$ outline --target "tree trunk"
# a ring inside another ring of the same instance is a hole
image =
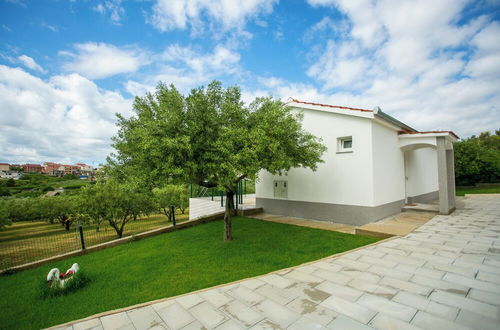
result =
[[[70,230],[70,226],[72,222],[71,220],[67,219],[64,224],[65,226],[65,230],[69,232]]]
[[[170,214],[169,210],[168,212],[166,208],[162,208],[164,214],[167,218],[167,222],[170,222],[171,216],[170,218]]]
[[[226,203],[224,219],[224,241],[229,241],[233,240],[232,231],[232,216],[234,209],[234,192],[232,191],[227,191],[226,194]]]

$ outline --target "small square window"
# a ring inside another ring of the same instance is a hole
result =
[[[342,141],[343,146],[341,147],[344,149],[351,149],[352,147],[352,139],[348,140],[347,139]]]
[[[339,153],[353,152],[353,141],[352,136],[348,136],[350,137],[342,137],[338,138],[337,151]]]

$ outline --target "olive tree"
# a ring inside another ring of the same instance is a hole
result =
[[[79,196],[75,195],[71,196],[67,195],[63,195],[61,196],[57,196],[41,198],[38,199],[38,206],[43,217],[47,219],[51,223],[57,221],[64,227],[66,231],[70,231],[71,225],[77,216],[78,213],[80,213],[79,206]]]
[[[293,110],[281,101],[271,97],[257,98],[248,107],[241,99],[241,90],[237,87],[223,88],[220,82],[214,81],[207,86],[194,89],[185,97],[172,85],[158,84],[155,94],[149,93],[142,97],[136,97],[133,106],[135,114],[129,118],[118,115],[118,133],[113,139],[116,153],[107,158],[111,167],[134,174],[150,186],[166,183],[167,177],[179,182],[198,184],[208,188],[217,187],[226,192],[226,206],[224,220],[224,240],[232,240],[232,215],[234,211],[234,197],[239,181],[245,178],[255,179],[262,169],[274,174],[280,173],[295,167],[307,167],[315,170],[322,154],[326,149],[315,136],[303,130],[301,126],[301,115]]]
[[[149,214],[155,207],[151,194],[138,188],[138,187],[132,184],[119,183],[115,180],[110,179],[85,188],[82,192],[83,201],[82,206],[83,213],[87,214],[98,226],[103,221],[107,221],[112,228],[116,231],[118,238],[122,237],[126,224],[142,215]]]
[[[160,188],[154,188],[152,192],[157,206],[164,214],[169,221],[172,216],[171,211],[171,207],[174,206],[174,207],[180,204],[182,186],[178,185],[168,184]]]

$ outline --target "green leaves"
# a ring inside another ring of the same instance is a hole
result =
[[[286,171],[293,167],[308,167],[314,170],[323,153],[326,149],[316,137],[302,130],[300,122],[301,117],[282,102],[269,97],[257,99],[248,106],[241,101],[241,90],[237,87],[223,88],[220,82],[214,81],[206,87],[195,88],[186,96],[181,95],[173,85],[167,86],[160,82],[155,93],[136,98],[134,104],[135,116],[127,119],[119,115],[119,131],[113,140],[117,154],[108,158],[112,176],[123,181],[127,178],[135,178],[148,188],[161,187],[167,183],[192,183],[207,187],[217,187],[226,192],[227,196],[233,196],[239,181],[246,177],[254,179],[262,169],[274,173]],[[162,188],[154,194],[164,203],[171,198],[170,192]],[[230,228],[231,212],[231,203],[226,203],[226,228]],[[232,235],[225,235],[229,240]]]
[[[151,194],[135,185],[120,183],[113,179],[109,179],[106,181],[102,181],[92,186],[85,187],[82,191],[82,199],[84,202],[82,206],[82,213],[88,214],[91,219],[98,225],[103,221],[107,221],[117,232],[118,237],[122,236],[125,225],[130,221],[142,215],[151,213],[156,207]]]
[[[488,132],[482,132],[479,137],[473,136],[465,140],[457,142],[454,145],[456,180],[457,185],[472,185],[481,182],[500,182],[500,131],[497,131],[495,135],[492,135]]]
[[[216,186],[226,191],[234,190],[238,181],[245,176],[254,178],[261,169],[275,173],[295,167],[307,167],[315,169],[325,148],[316,137],[302,130],[300,123],[301,115],[294,113],[281,101],[270,98],[258,98],[247,107],[241,100],[241,90],[237,87],[223,88],[220,82],[214,81],[205,88],[201,87],[193,90],[185,97],[178,92],[173,85],[159,84],[155,93],[136,98],[134,104],[135,116],[128,119],[119,116],[119,133],[114,139],[114,147],[119,152],[110,159],[114,168],[128,168],[127,173],[132,176],[139,177],[150,187],[159,187],[168,182],[194,183],[210,187]]]

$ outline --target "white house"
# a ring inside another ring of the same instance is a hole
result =
[[[452,143],[459,138],[451,131],[420,132],[384,113],[378,107],[372,110],[336,106],[291,100],[288,105],[303,113],[302,125],[304,129],[321,138],[328,149],[323,156],[324,163],[319,164],[317,171],[301,168],[295,168],[280,176],[263,171],[259,175],[259,179],[256,185],[256,206],[263,208],[265,212],[296,217],[359,225],[369,223],[400,212],[405,203],[419,202],[424,203],[439,198],[439,209],[441,214],[448,214],[455,209],[455,187]]]

